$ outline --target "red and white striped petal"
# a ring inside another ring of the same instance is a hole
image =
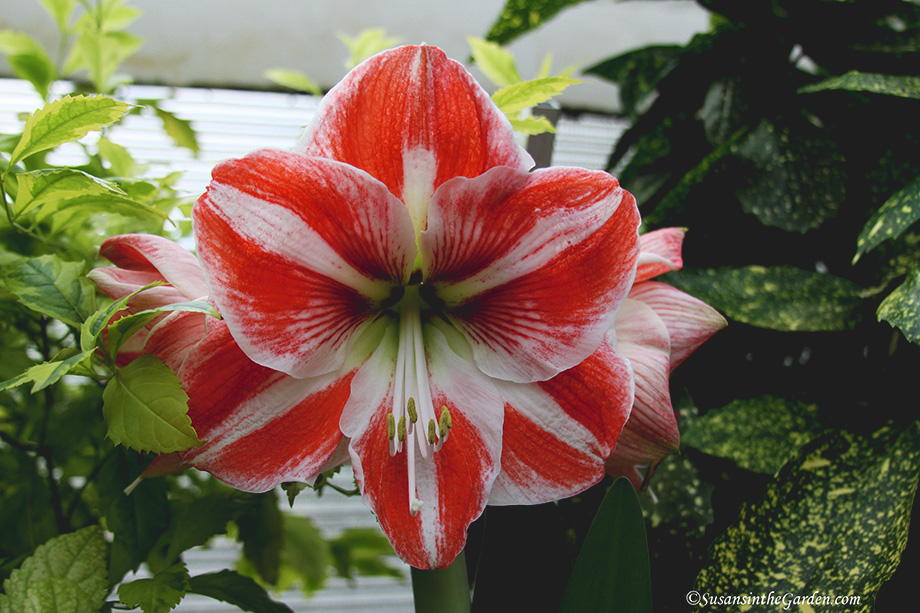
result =
[[[510,169],[495,169],[476,179],[456,179],[441,186],[431,204],[428,229],[421,237],[425,279],[446,303],[451,321],[468,336],[479,368],[489,376],[519,382],[543,381],[581,362],[597,349],[613,322],[618,307],[633,282],[637,253],[639,216],[634,199],[608,173],[572,168],[553,168],[532,172],[518,190],[522,176]]]
[[[119,298],[132,292],[145,285],[160,279],[170,284],[181,298],[152,305],[158,306],[202,298],[209,293],[198,259],[185,248],[170,240],[159,236],[142,234],[129,234],[110,238],[103,241],[100,250],[100,255],[108,259],[120,269],[117,275],[112,269],[100,269],[112,275],[112,281],[126,286],[123,294],[116,296],[110,293],[108,289],[103,288],[111,297]],[[153,296],[166,291],[167,288],[153,288],[136,297],[140,301],[151,302]],[[133,284],[133,289],[126,288]]]
[[[401,47],[378,54],[356,67],[324,97],[314,117],[297,146],[298,151],[341,161],[366,171],[386,184],[391,192],[407,204],[419,230],[424,229],[424,210],[432,194],[442,183],[457,176],[474,177],[496,166],[508,166],[524,170],[533,166],[532,158],[516,143],[510,123],[461,64],[448,58],[439,48],[422,45]]]
[[[616,322],[617,350],[630,361],[635,377],[635,405],[614,452],[615,460],[626,460],[634,464],[660,459],[677,451],[679,447],[679,433],[669,394],[670,346],[667,328],[652,308],[639,301],[626,299]]]
[[[150,325],[143,342],[142,353],[155,355],[165,362],[174,372],[178,372],[196,344],[207,336],[209,324],[215,324],[219,321],[202,313],[174,311],[160,316]],[[119,351],[119,359],[125,351],[122,347]]]
[[[353,393],[342,419],[342,432],[352,438],[350,450],[355,474],[365,500],[376,514],[395,551],[404,561],[418,568],[443,568],[450,564],[465,545],[467,528],[484,510],[492,484],[499,471],[503,417],[501,400],[491,383],[466,359],[454,352],[442,333],[431,326],[425,326],[425,341],[433,408],[448,407],[452,422],[449,435],[439,450],[429,449],[424,456],[409,434],[402,450],[391,456],[385,416],[392,411],[397,339],[393,330],[353,380]],[[411,488],[421,504],[414,515],[410,510]]]
[[[685,231],[680,228],[665,228],[643,234],[640,238],[640,251],[637,265],[636,282],[641,282],[667,272],[681,269],[683,265],[681,252]]]
[[[244,352],[257,362],[300,378],[338,370],[357,334],[364,328],[374,307],[389,296],[393,287],[405,283],[416,255],[414,231],[404,206],[389,193],[383,184],[361,171],[336,161],[279,151],[263,150],[241,159],[224,162],[214,169],[210,186],[192,212],[200,258],[210,285],[212,298]]]
[[[610,343],[605,342],[585,361],[547,381],[530,384],[502,382],[496,384],[505,402],[504,432],[501,462],[502,470],[493,487],[489,505],[534,504],[565,498],[586,489],[604,477],[604,462],[610,454],[629,415],[633,400],[633,380],[630,364],[619,355]]]
[[[304,379],[297,379],[255,364],[237,347],[224,322],[213,322],[207,337],[192,350],[179,372],[189,397],[189,415],[199,437],[206,441],[204,445],[180,453],[183,462],[207,471],[235,488],[252,492],[266,491],[285,481],[312,482],[339,446],[341,435],[338,425],[342,410],[348,397],[354,370]]]
[[[694,351],[714,334],[727,325],[726,319],[714,309],[705,303],[669,285],[659,282],[650,281],[636,284],[629,294],[628,299],[639,301],[650,307],[663,322],[667,329],[670,341],[670,367],[672,371]]]

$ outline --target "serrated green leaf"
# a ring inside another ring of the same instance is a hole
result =
[[[97,526],[92,526],[56,537],[38,547],[32,555],[24,561],[20,568],[13,571],[4,584],[11,611],[30,610],[53,612],[57,597],[82,598],[94,611],[102,606],[108,590],[105,559],[107,545],[101,529]],[[26,608],[30,605],[39,607],[34,609]],[[50,595],[52,599],[41,597]]]
[[[879,321],[883,320],[900,330],[908,340],[916,344],[920,344],[920,268],[914,267],[908,274],[903,283],[884,299],[878,309],[877,314]]]
[[[770,267],[751,266],[741,268],[685,269],[677,273],[669,273],[666,279],[675,286],[706,302],[732,319],[754,326],[783,331],[822,331],[845,330],[853,328],[859,320],[858,310],[862,303],[861,288],[848,280],[828,274],[814,273],[786,266]]]
[[[82,196],[126,195],[118,186],[78,170],[65,168],[53,170],[49,169],[18,173],[16,175],[18,190],[15,201],[15,217],[18,217],[35,208],[50,203],[58,203]]]
[[[59,381],[61,377],[69,373],[79,365],[92,356],[92,352],[79,352],[64,359],[55,361],[46,362],[29,368],[26,372],[27,381],[34,382],[31,392],[35,393]]]
[[[173,312],[180,312],[199,313],[220,319],[220,315],[211,303],[203,300],[180,303],[176,303],[142,311],[122,317],[108,327],[108,347],[109,355],[115,356],[121,347],[128,339],[147,325],[156,317]]]
[[[50,85],[56,80],[57,74],[54,64],[41,45],[31,37],[23,33],[8,30],[0,31],[0,50],[7,55],[8,63],[18,77],[30,82],[43,99],[47,99]]]
[[[492,96],[492,100],[506,115],[514,116],[525,109],[533,107],[548,100],[564,91],[569,85],[580,83],[579,80],[563,77],[547,77],[539,79],[517,83],[501,89]]]
[[[639,113],[645,103],[656,90],[658,84],[676,65],[683,51],[682,47],[675,45],[652,45],[628,52],[604,61],[586,69],[585,73],[600,77],[618,85],[622,111],[627,116],[634,117]]]
[[[96,610],[89,598],[74,582],[63,578],[55,577],[42,579],[34,582],[28,587],[25,599],[20,610],[32,613],[86,613]],[[17,611],[14,606],[11,611]]]
[[[556,132],[555,126],[544,116],[532,116],[523,118],[508,118],[513,130],[522,134],[529,136]]]
[[[909,185],[900,190],[887,200],[864,226],[857,240],[857,252],[854,258],[854,263],[865,253],[871,250],[886,240],[897,237],[920,218],[920,178]]]
[[[98,214],[118,214],[129,218],[167,220],[168,213],[158,208],[133,199],[115,194],[99,194],[78,196],[62,201],[54,201],[39,209],[36,215],[36,221],[41,222],[52,220],[52,233],[60,231],[80,217]]]
[[[6,289],[16,296],[20,303],[35,311],[49,316],[79,328],[84,321],[95,309],[95,293],[92,285],[82,274],[83,264],[75,262],[65,262],[52,255],[46,255],[35,258],[16,258],[3,263],[2,272]]]
[[[741,467],[759,473],[774,474],[797,452],[799,448],[818,435],[817,406],[773,396],[761,396],[751,399],[737,400],[721,408],[710,410],[704,415],[695,419],[681,433],[682,444],[690,446],[710,455],[732,459]]]
[[[181,387],[181,381],[163,362],[151,355],[142,355],[127,366],[116,370],[103,392],[103,412],[108,428],[108,435],[115,444],[121,444],[140,451],[151,451],[155,453],[168,453],[203,444],[198,438],[187,414],[188,397]]]
[[[99,154],[109,165],[111,175],[118,177],[132,177],[142,171],[126,148],[113,142],[105,136],[101,136],[97,142],[97,147]]]
[[[181,601],[189,587],[190,579],[185,563],[177,563],[151,578],[139,579],[119,586],[117,592],[120,602],[130,607],[139,607],[145,613],[167,613],[177,606]]]
[[[920,471],[920,430],[914,422],[909,428],[884,428],[867,437],[845,432],[830,433],[808,445],[793,462],[788,463],[768,485],[763,500],[743,506],[738,518],[710,547],[711,558],[699,575],[694,589],[707,594],[790,594],[806,597],[817,592],[820,596],[857,596],[860,602],[842,606],[821,606],[819,610],[859,613],[872,611],[877,590],[894,573],[907,540],[911,509]],[[748,611],[776,611],[775,604],[749,603]]]
[[[473,60],[478,68],[498,87],[506,87],[522,81],[521,77],[517,70],[514,56],[508,51],[496,43],[473,37],[468,37],[467,41],[471,48]]]
[[[265,77],[280,86],[317,96],[322,96],[322,89],[312,80],[305,74],[299,71],[278,68],[269,70],[264,73]]]
[[[346,69],[350,70],[358,64],[376,54],[399,44],[401,40],[396,37],[389,37],[384,29],[376,28],[362,30],[356,37],[341,35],[339,37],[349,49],[350,53],[349,58],[345,63]]]
[[[191,578],[189,592],[205,596],[234,605],[244,611],[259,613],[293,613],[289,607],[270,598],[263,587],[250,578],[230,570],[222,570],[217,572],[198,575]]]
[[[620,610],[639,613],[652,611],[652,596],[648,548],[642,511],[634,489],[627,479],[621,478],[612,485],[594,518],[573,570],[559,613],[579,613],[589,611],[611,611]]]
[[[64,32],[68,31],[70,18],[76,4],[76,0],[38,0],[55,21],[60,32]]]
[[[47,104],[33,113],[26,122],[19,142],[11,154],[10,166],[35,153],[53,148],[65,143],[77,140],[92,130],[98,130],[116,122],[130,109],[129,105],[101,95],[93,97],[80,95],[65,97]]]
[[[803,123],[795,128],[776,126],[764,120],[746,139],[738,144],[734,152],[753,163],[756,168],[755,183],[736,192],[745,211],[753,214],[764,224],[792,232],[804,232],[817,228],[834,216],[845,198],[846,175],[843,160],[834,142],[809,124]]]
[[[502,44],[506,44],[525,33],[535,29],[548,21],[564,8],[584,2],[586,0],[508,0],[496,21],[490,29],[486,39]]]
[[[799,93],[810,93],[828,90],[838,90],[857,91],[880,94],[911,98],[920,98],[920,77],[900,75],[891,75],[851,71],[842,75],[826,79],[817,83],[800,88]]]

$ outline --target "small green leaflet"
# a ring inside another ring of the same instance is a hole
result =
[[[559,613],[579,613],[591,611],[625,611],[640,613],[652,611],[652,597],[649,555],[642,510],[635,491],[627,479],[621,477],[611,486],[592,523],[575,565]]]
[[[125,341],[157,317],[172,312],[184,312],[199,313],[220,319],[219,312],[208,302],[203,300],[167,305],[125,316],[108,326],[108,347],[109,355],[115,356]]]
[[[685,269],[676,273],[670,273],[664,278],[670,283],[711,305],[732,319],[754,326],[783,331],[830,331],[851,329],[858,321],[858,310],[862,303],[862,289],[851,281],[832,275],[806,271],[792,267],[780,266],[769,267],[750,266],[741,268]]]
[[[322,90],[318,85],[305,74],[299,71],[278,68],[265,71],[264,76],[276,84],[297,91],[310,94],[318,97],[322,96]]]
[[[478,68],[494,83],[499,87],[506,87],[523,81],[516,68],[514,56],[509,52],[496,43],[469,36],[467,40],[471,48],[473,60]]]
[[[740,467],[759,473],[774,474],[805,444],[818,435],[817,406],[770,396],[762,396],[752,399],[737,400],[721,408],[711,410],[702,416],[694,419],[681,433],[681,444],[698,449],[709,455],[733,459]]]
[[[920,472],[920,430],[916,421],[907,427],[885,427],[866,437],[844,431],[829,433],[806,446],[768,485],[763,499],[743,506],[737,520],[710,546],[710,559],[696,580],[695,591],[711,594],[790,594],[805,596],[818,592],[819,596],[859,596],[859,604],[813,609],[857,613],[872,611],[878,588],[894,574],[907,539],[912,505]],[[750,611],[776,611],[776,606],[753,606]]]
[[[22,135],[11,155],[10,167],[24,158],[35,153],[56,147],[62,144],[80,139],[90,131],[100,129],[116,122],[129,111],[129,105],[101,95],[93,97],[80,95],[67,97],[49,103],[34,112],[26,121]]]
[[[79,34],[66,64],[71,71],[83,68],[88,69],[91,79],[96,90],[106,92],[111,90],[120,83],[113,78],[116,71],[122,62],[133,54],[142,45],[142,40],[124,31],[99,31],[86,29]]]
[[[139,607],[145,613],[168,613],[181,601],[189,587],[189,575],[185,564],[180,562],[158,573],[152,578],[139,579],[119,586],[117,591],[118,597],[121,603],[130,607]]]
[[[100,527],[91,526],[74,532],[56,537],[39,546],[4,583],[5,595],[0,595],[0,612],[34,611],[38,613],[81,613],[88,610],[95,611],[101,607],[108,592],[106,542]]]
[[[158,100],[146,99],[137,100],[138,104],[151,108],[161,121],[165,132],[173,141],[178,146],[183,147],[189,150],[196,156],[200,153],[200,148],[195,130],[193,128],[190,121],[178,117],[173,113],[162,108]]]
[[[913,76],[891,75],[851,71],[842,75],[834,77],[798,89],[799,93],[810,93],[827,90],[843,90],[864,92],[920,99],[920,77]]]
[[[77,352],[73,353],[77,350],[71,350],[72,355],[62,359],[47,362],[30,367],[21,375],[0,383],[0,392],[30,382],[34,383],[31,392],[35,393],[57,382],[63,376],[67,374],[86,360],[91,359],[92,351]]]
[[[81,334],[80,341],[81,349],[85,351],[92,351],[95,347],[100,336],[113,317],[120,311],[126,308],[129,301],[132,297],[145,290],[154,287],[165,285],[165,282],[156,282],[145,286],[136,291],[113,302],[88,317],[81,327]]]
[[[113,183],[98,178],[78,170],[68,169],[47,169],[20,173],[16,174],[18,189],[15,202],[15,217],[19,217],[34,208],[50,203],[56,203],[81,196],[114,196],[125,197],[126,193]]]
[[[24,306],[73,326],[80,327],[84,321],[95,309],[95,291],[92,285],[83,275],[83,264],[76,262],[66,262],[52,255],[45,255],[35,258],[16,257],[3,263],[2,274],[6,287]]]
[[[920,268],[914,267],[909,272],[904,282],[883,300],[877,311],[879,321],[883,320],[898,328],[908,340],[916,344],[920,344]]]
[[[252,579],[230,570],[223,570],[216,572],[198,575],[191,578],[189,592],[210,597],[236,606],[242,610],[258,613],[293,613],[290,608],[271,599],[263,588]]]
[[[920,178],[891,196],[878,210],[866,224],[862,230],[857,240],[857,252],[853,260],[854,265],[860,257],[886,240],[895,238],[920,218]]]
[[[64,32],[68,31],[69,22],[74,8],[76,4],[76,0],[39,0],[49,14],[54,18],[60,32]]]
[[[204,443],[198,439],[187,413],[188,396],[182,389],[180,379],[161,361],[152,355],[142,355],[123,368],[117,369],[103,392],[103,412],[108,428],[108,435],[115,444],[121,444],[139,451],[149,451],[160,454],[183,450]]]
[[[7,55],[7,61],[17,76],[30,82],[43,99],[47,99],[50,86],[58,76],[52,61],[40,44],[31,37],[23,33],[8,30],[0,31],[0,50]]]
[[[358,64],[376,54],[399,44],[401,40],[396,37],[389,37],[384,29],[378,28],[370,28],[361,31],[356,37],[340,35],[339,39],[349,48],[350,54],[345,64],[346,69],[350,70]]]
[[[561,93],[570,85],[582,82],[580,80],[565,77],[546,77],[518,83],[499,89],[492,97],[493,102],[507,115],[512,116],[517,114],[525,109],[533,107],[548,100]]]

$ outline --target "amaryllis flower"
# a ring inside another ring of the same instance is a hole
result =
[[[244,491],[265,491],[284,481],[311,481],[324,468],[339,461],[345,444],[362,493],[400,557],[417,568],[446,567],[464,546],[467,526],[490,504],[533,504],[572,495],[599,481],[633,402],[632,370],[618,352],[613,322],[635,276],[639,218],[633,197],[606,173],[565,167],[527,172],[533,161],[515,142],[509,123],[464,68],[434,47],[418,46],[385,51],[357,67],[325,97],[295,152],[264,150],[216,166],[210,186],[193,209],[194,233],[210,299],[222,315],[183,357],[178,373],[189,396],[189,415],[203,445],[181,453],[181,459]]]
[[[620,353],[629,359],[634,369],[636,389],[634,406],[628,421],[607,464],[608,472],[616,476],[628,476],[638,489],[643,480],[642,467],[656,463],[679,449],[679,434],[676,416],[671,404],[668,381],[670,372],[716,332],[726,325],[725,319],[707,304],[667,284],[649,280],[658,275],[683,267],[681,251],[685,231],[678,228],[668,228],[641,235],[636,280],[614,323]]]

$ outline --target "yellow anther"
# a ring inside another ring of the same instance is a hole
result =
[[[446,420],[446,426],[448,429],[452,427],[452,420],[451,415],[446,405],[442,405],[441,417],[439,418],[442,420]]]
[[[389,440],[393,440],[396,435],[396,424],[395,419],[392,413],[388,413],[386,417],[387,427],[387,435]]]
[[[417,413],[415,400],[413,397],[409,397],[407,404],[407,410],[409,417],[410,423],[416,423],[418,418],[418,413]]]
[[[439,434],[441,438],[446,437],[450,426],[450,413],[445,405],[442,409],[439,420]]]
[[[400,417],[397,428],[397,434],[400,441],[404,441],[406,437],[406,419],[404,415]]]
[[[434,445],[437,441],[437,426],[433,418],[429,420],[428,429],[428,440],[429,444]]]

